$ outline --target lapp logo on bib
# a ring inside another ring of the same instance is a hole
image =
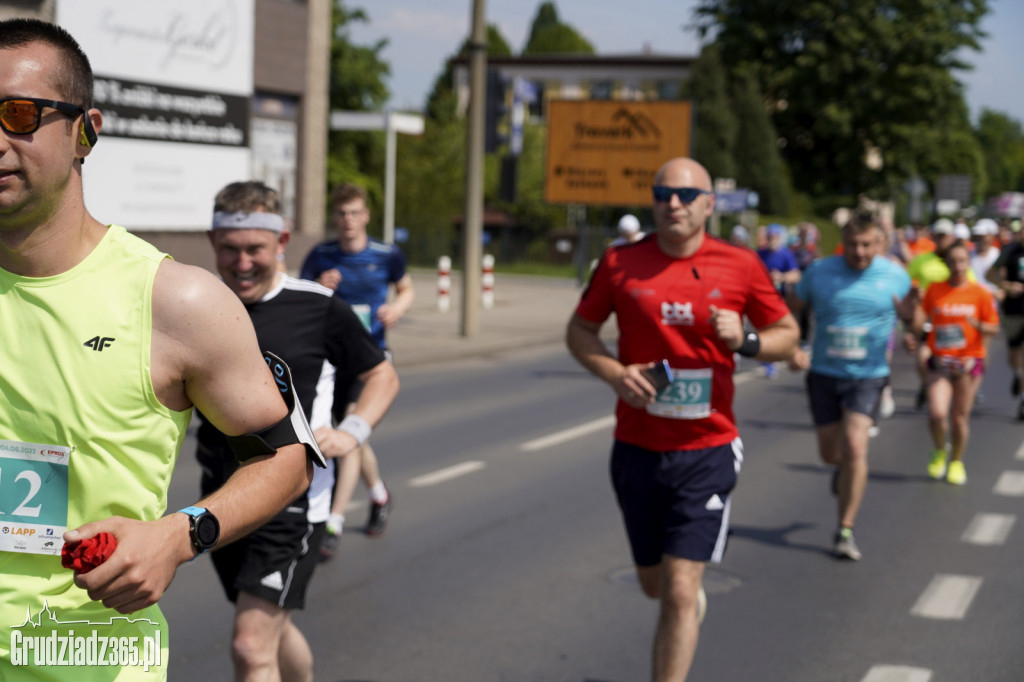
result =
[[[693,326],[695,322],[695,318],[692,311],[692,302],[683,303],[673,302],[664,302],[661,304],[662,320],[662,324],[670,326]]]

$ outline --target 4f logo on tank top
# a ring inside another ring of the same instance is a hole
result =
[[[96,336],[91,339],[83,343],[84,346],[92,348],[95,351],[102,351],[106,348],[112,345],[115,340],[113,337],[104,337]]]
[[[673,302],[664,302],[661,304],[662,320],[662,324],[670,326],[694,326],[695,320],[692,310],[692,302],[683,303]]]

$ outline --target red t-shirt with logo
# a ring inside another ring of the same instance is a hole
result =
[[[667,359],[677,379],[674,385],[659,394],[658,402],[646,409],[634,409],[621,400],[617,403],[615,439],[655,451],[686,450],[713,447],[727,443],[739,436],[732,411],[734,362],[732,352],[716,337],[710,323],[710,306],[737,311],[746,316],[757,330],[776,323],[789,312],[756,253],[708,235],[693,257],[673,258],[662,253],[654,234],[637,243],[607,249],[582,296],[575,313],[590,322],[601,324],[614,312],[619,332],[618,359],[626,365]]]

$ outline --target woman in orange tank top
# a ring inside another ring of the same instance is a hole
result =
[[[929,419],[934,448],[928,467],[929,476],[962,486],[967,481],[962,459],[969,434],[969,418],[984,371],[987,340],[999,330],[998,315],[994,298],[987,288],[968,280],[969,264],[969,250],[963,241],[956,241],[946,252],[945,261],[950,271],[949,280],[930,285],[915,316],[914,329],[921,330],[928,321],[931,326],[926,341],[931,351],[928,367],[927,388]],[[951,451],[947,453],[946,440],[951,430]]]

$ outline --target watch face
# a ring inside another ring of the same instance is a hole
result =
[[[206,513],[199,516],[196,520],[195,535],[197,540],[203,548],[209,548],[215,545],[219,537],[219,522],[211,513]]]

